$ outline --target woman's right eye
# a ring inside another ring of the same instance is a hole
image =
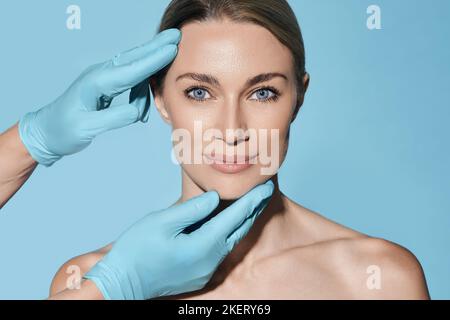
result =
[[[190,99],[192,99],[198,101],[204,101],[211,97],[210,96],[207,90],[203,88],[197,87],[193,87],[195,88],[190,88],[185,90],[185,95]],[[209,95],[209,97],[207,96],[205,95]]]

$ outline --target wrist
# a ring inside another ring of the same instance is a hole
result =
[[[24,144],[20,136],[19,127],[18,123],[17,123],[2,134],[4,142],[3,141],[2,147],[5,148],[5,154],[14,155],[15,163],[19,163],[23,166],[30,167],[35,166],[37,163],[35,159],[33,158]]]
[[[36,118],[39,111],[26,113],[21,119],[18,124],[18,128],[19,136],[23,146],[32,159],[36,162],[43,165],[48,167],[61,158],[61,156],[56,155],[50,152],[47,148],[43,142],[43,139],[46,138],[44,133],[40,131],[36,125]]]

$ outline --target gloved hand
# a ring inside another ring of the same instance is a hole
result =
[[[150,95],[148,81],[149,77],[170,63],[176,56],[181,33],[178,29],[168,29],[158,34],[150,41],[143,45],[117,55],[112,59],[92,66],[86,69],[70,87],[58,98],[53,102],[37,111],[28,113],[19,120],[19,133],[22,141],[32,157],[39,163],[49,167],[61,157],[75,153],[87,147],[97,135],[109,130],[123,127],[138,121],[147,122],[150,104]],[[132,88],[129,98],[129,104],[109,107],[113,98]]]
[[[92,280],[102,293],[105,299],[148,299],[198,290],[205,286],[221,262],[232,249],[247,233],[255,220],[268,203],[274,188],[273,181],[269,180],[264,184],[257,186],[224,210],[208,220],[197,229],[189,233],[183,233],[184,229],[205,218],[217,207],[219,200],[217,192],[210,191],[164,210],[151,213],[135,224],[119,237],[110,250],[83,278]]]

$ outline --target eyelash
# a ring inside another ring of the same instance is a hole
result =
[[[257,92],[263,90],[268,90],[272,91],[273,95],[272,97],[257,101],[264,103],[274,102],[278,100],[280,96],[280,91],[274,87],[270,86],[266,86],[257,89],[252,92],[252,95]],[[204,102],[208,99],[201,99],[195,98],[189,95],[189,92],[193,91],[195,89],[201,89],[207,91],[209,90],[205,87],[201,86],[193,86],[184,90],[185,96],[189,99],[199,102]]]

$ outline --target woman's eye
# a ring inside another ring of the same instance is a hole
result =
[[[260,102],[268,102],[275,101],[279,98],[280,94],[278,90],[274,88],[262,88],[255,91],[250,98],[252,100],[256,100]],[[207,89],[199,87],[192,87],[194,88],[189,88],[185,90],[185,94],[187,98],[197,101],[202,102],[212,98]]]
[[[193,99],[199,101],[203,101],[209,98],[210,98],[210,96],[206,89],[200,88],[193,88],[191,89],[187,89],[185,93],[188,98]]]
[[[276,89],[262,88],[264,89],[259,89],[255,91],[253,95],[249,98],[254,99],[255,99],[262,102],[275,101],[278,99],[279,95],[279,94]]]

